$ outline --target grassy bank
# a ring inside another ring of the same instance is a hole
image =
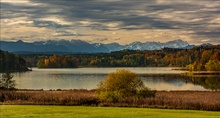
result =
[[[94,90],[90,91],[86,90],[79,90],[57,91],[23,91],[20,90],[16,91],[0,91],[0,104],[21,105],[63,105],[80,106],[78,105],[85,106],[97,106],[120,107],[140,107],[155,108],[178,109],[202,110],[219,111],[220,111],[220,92],[216,91],[210,92],[212,91],[173,91],[169,92],[165,91],[159,91],[157,92],[155,97],[153,98],[136,98],[124,99],[117,102],[109,102],[101,101],[95,96],[95,92]]]
[[[193,117],[206,118],[216,118],[220,116],[220,112],[201,111],[183,110],[175,110],[159,109],[139,108],[127,108],[107,107],[94,107],[74,106],[49,106],[29,105],[1,105],[0,107],[1,113],[0,111],[0,116],[3,118],[8,118],[12,117],[19,118],[23,117],[42,118],[64,118],[62,117],[69,118],[88,118],[86,117],[95,118],[146,118],[153,118],[157,117],[170,118],[182,117],[182,118],[186,117],[195,118]]]

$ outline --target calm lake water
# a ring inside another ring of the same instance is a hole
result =
[[[118,69],[123,69],[121,68],[85,68],[63,69],[41,69],[33,68],[33,71],[22,73],[14,73],[14,78],[13,78],[16,82],[16,88],[21,89],[42,89],[46,90],[55,89],[94,89],[96,88],[98,83],[104,79],[106,78],[108,73],[116,71]],[[180,75],[180,73],[186,72],[184,71],[176,70],[172,70],[172,68],[166,67],[160,68],[162,67],[146,68],[141,68],[137,67],[135,68],[123,68],[125,69],[129,69],[129,70],[138,74],[146,85],[147,86],[152,89],[157,90],[210,90],[209,88],[199,85],[200,81],[198,82],[193,79],[193,81],[191,78]]]

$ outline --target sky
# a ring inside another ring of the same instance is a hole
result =
[[[111,43],[116,42],[122,44],[126,44],[138,41],[143,42],[150,42],[154,41],[159,42],[165,42],[178,39],[181,39],[190,43],[191,44],[200,44],[205,43],[220,44],[220,0],[1,0],[1,6],[0,8],[1,12],[1,27],[1,40],[8,41],[13,41],[22,40],[28,42],[50,40],[59,40],[63,39],[68,40],[83,40],[92,43]]]

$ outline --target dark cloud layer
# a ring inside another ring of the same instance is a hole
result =
[[[8,3],[1,3],[2,8],[1,9],[2,13],[1,15],[1,19],[7,19],[19,17],[28,17],[29,20],[33,22],[34,27],[41,27],[71,29],[71,28],[80,27],[90,28],[94,30],[104,30],[108,31],[115,30],[128,30],[159,29],[164,29],[182,31],[193,31],[188,35],[192,35],[194,37],[202,37],[209,38],[216,41],[220,40],[220,0],[154,0],[88,0],[30,0],[31,3],[38,4],[32,6],[19,4],[19,5]],[[51,21],[45,21],[41,19],[52,17],[60,18],[67,22],[66,24],[61,22]]]

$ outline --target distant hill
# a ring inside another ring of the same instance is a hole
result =
[[[78,40],[69,40],[71,41],[63,40],[54,41],[50,40],[46,41],[41,41],[30,43],[24,42],[20,40],[16,42],[12,42],[0,41],[0,49],[3,50],[11,52],[15,52],[36,53],[74,53],[93,53],[104,52],[108,52],[109,50],[100,46],[99,47],[95,47],[95,46],[84,41]],[[98,49],[101,48],[102,50]]]
[[[49,54],[54,53],[108,53],[114,51],[127,50],[159,50],[166,47],[171,48],[179,48],[184,49],[189,48],[193,48],[194,46],[189,44],[188,42],[179,39],[177,40],[171,41],[163,43],[159,42],[134,42],[130,44],[125,45],[121,45],[117,43],[104,44],[98,43],[91,44],[87,42],[80,40],[58,40],[38,41],[30,43],[28,42],[23,42],[21,39],[16,42],[0,41],[0,49],[6,51],[17,53],[45,53]]]

